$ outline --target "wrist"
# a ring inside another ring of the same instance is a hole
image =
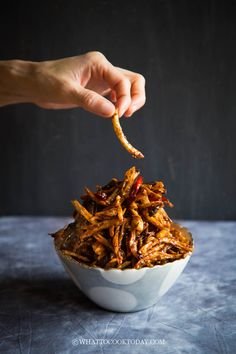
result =
[[[3,105],[18,103],[33,103],[35,95],[35,75],[37,74],[38,68],[39,63],[27,61],[17,60],[10,60],[8,61],[0,61],[0,106]]]

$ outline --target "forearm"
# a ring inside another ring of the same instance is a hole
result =
[[[37,75],[38,63],[26,61],[18,60],[10,60],[8,61],[0,61],[0,106],[11,104],[21,103],[26,102],[34,102],[35,96],[35,75]]]

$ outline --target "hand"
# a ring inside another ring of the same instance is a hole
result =
[[[34,103],[44,108],[59,109],[80,107],[88,111],[103,117],[111,117],[115,109],[115,104],[118,109],[120,118],[123,114],[129,118],[133,113],[144,105],[145,101],[145,80],[143,76],[139,74],[113,66],[100,52],[90,52],[83,55],[52,61],[38,63],[37,72],[37,83],[38,93],[34,94],[33,104]],[[110,100],[104,97],[108,96]]]

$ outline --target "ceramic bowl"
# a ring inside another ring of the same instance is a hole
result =
[[[60,251],[55,242],[55,249],[64,267],[76,285],[88,298],[101,307],[108,310],[119,312],[133,312],[145,309],[153,305],[171,288],[186,266],[191,256],[191,253],[182,259],[162,265],[158,265],[151,268],[147,267],[139,269],[127,269],[123,270],[111,269],[107,270],[96,267],[90,267],[77,261],[69,256],[65,255]],[[181,227],[181,230],[186,233],[192,238],[187,229]]]

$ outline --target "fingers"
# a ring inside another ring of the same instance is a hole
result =
[[[44,74],[40,76],[41,83],[45,89],[41,90],[42,94],[36,103],[41,107],[55,109],[66,108],[81,107],[90,112],[103,117],[111,117],[114,113],[116,105],[120,117],[124,115],[127,117],[131,116],[134,112],[143,106],[145,102],[145,81],[142,75],[113,66],[102,53],[96,52],[90,52],[84,55],[50,62],[42,62],[40,72]],[[110,100],[106,99],[104,95],[109,95]]]
[[[110,95],[109,94],[110,100],[114,103],[116,103],[117,99],[116,98],[116,92],[113,90],[111,90]]]
[[[104,117],[110,117],[114,114],[115,108],[114,104],[102,96],[93,91],[83,88],[78,89],[78,94],[76,100],[77,101],[79,106],[88,111],[97,115]]]
[[[107,62],[103,73],[104,79],[107,82],[111,89],[111,93],[110,97],[113,102],[116,102],[116,107],[118,108],[119,116],[120,117],[122,116],[129,107],[131,102],[130,92],[131,86],[130,80],[119,70],[111,64]]]
[[[125,78],[123,78],[114,88],[114,89],[116,93],[116,106],[118,110],[119,114],[119,117],[123,116],[123,115],[130,105],[131,103],[131,99],[130,94],[131,84],[129,80]]]
[[[146,100],[145,87],[145,80],[143,76],[139,74],[136,74],[136,77],[131,86],[131,103],[127,110],[125,112],[125,117],[130,117],[133,113],[139,109],[144,105]]]
[[[116,107],[118,108],[119,116],[120,118],[123,114],[127,117],[130,117],[133,113],[139,109],[144,105],[146,100],[145,89],[145,80],[143,76],[139,74],[127,70],[116,68],[109,63],[109,68],[104,76],[104,78],[109,84],[112,89],[110,94],[110,98],[112,102],[116,102]]]

